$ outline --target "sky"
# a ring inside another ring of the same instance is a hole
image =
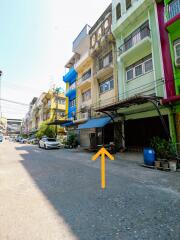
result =
[[[43,91],[47,91],[54,84],[65,88],[62,78],[65,72],[64,66],[72,55],[72,42],[83,28],[85,24],[93,25],[112,0],[93,0],[89,1],[83,0],[70,1],[54,0],[0,0],[1,11],[0,16],[0,69],[3,73],[1,80],[1,97],[10,100],[29,104],[33,97],[38,97]],[[1,101],[2,109],[2,116],[9,118],[23,118],[28,110],[28,106],[19,105]]]

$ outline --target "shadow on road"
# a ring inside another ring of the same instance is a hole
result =
[[[149,170],[138,169],[137,173],[132,178],[127,166],[120,170],[121,174],[115,174],[111,171],[108,188],[103,191],[100,189],[99,168],[90,166],[93,164],[84,164],[83,161],[88,162],[90,155],[81,154],[62,149],[53,151],[49,151],[26,145],[22,146],[16,147],[17,150],[23,150],[21,154],[23,161],[20,162],[29,174],[37,186],[59,215],[68,225],[71,229],[74,235],[80,240],[112,240],[157,239],[156,236],[161,236],[161,239],[179,239],[179,228],[177,211],[179,203],[177,196],[164,188],[159,183],[161,180],[161,176],[166,176]],[[154,179],[149,184],[145,183],[147,176]],[[144,179],[144,182],[140,180],[138,175],[138,171]]]
[[[25,151],[21,155],[25,161],[19,161],[30,175],[34,182],[58,213],[70,227],[72,231],[80,240],[108,239],[117,239],[111,237],[116,235],[117,224],[116,220],[112,218],[112,209],[109,208],[113,194],[112,192],[107,190],[104,194],[100,189],[99,176],[99,168],[91,168],[79,162],[79,155],[71,153],[67,150],[61,150],[50,151],[39,149],[35,146],[25,146],[16,147],[17,150],[21,150]],[[84,159],[86,162],[88,159]],[[114,209],[116,213],[116,208],[114,208]]]

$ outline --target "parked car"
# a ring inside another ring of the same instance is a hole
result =
[[[32,136],[27,139],[27,143],[32,144],[38,144],[39,142],[39,140],[34,136]]]
[[[42,138],[39,142],[39,148],[50,149],[56,149],[61,147],[60,143],[54,138]]]
[[[19,142],[24,144],[27,143],[27,139],[25,138],[21,138]]]

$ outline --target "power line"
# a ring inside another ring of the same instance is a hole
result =
[[[29,104],[27,104],[20,102],[6,99],[2,98],[0,98],[0,101],[3,101],[11,103],[25,106],[29,106]]]

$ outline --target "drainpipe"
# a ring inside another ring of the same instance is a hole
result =
[[[180,95],[175,95],[177,96],[173,96],[166,99],[163,99],[159,102],[161,102],[161,105],[169,104],[174,103],[180,101]]]

